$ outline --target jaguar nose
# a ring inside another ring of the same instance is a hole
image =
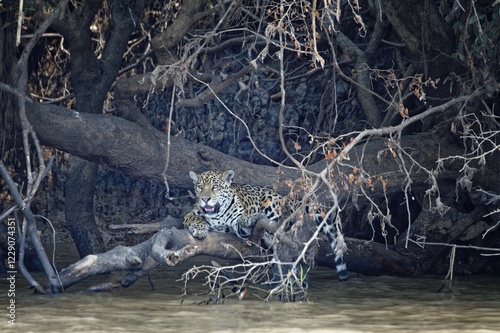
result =
[[[209,201],[210,201],[211,197],[207,196],[204,196],[201,198],[203,202],[204,201],[207,205]]]

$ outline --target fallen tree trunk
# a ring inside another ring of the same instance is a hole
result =
[[[187,230],[174,228],[162,228],[148,240],[139,244],[129,247],[119,246],[107,252],[93,255],[89,255],[61,271],[59,275],[62,286],[66,289],[84,279],[100,274],[121,270],[129,271],[122,279],[90,287],[94,291],[109,291],[128,287],[145,275],[160,265],[173,266],[195,255],[207,255],[227,259],[239,259],[243,256],[256,262],[264,260],[260,247],[252,246],[233,235],[228,233],[211,233],[203,240],[194,239]],[[346,238],[346,243],[349,249],[345,259],[349,269],[360,274],[373,275],[387,274],[388,271],[401,276],[411,276],[423,273],[414,260],[399,253],[391,248],[387,249],[381,244],[368,241]],[[327,241],[321,240],[316,263],[321,266],[335,268],[334,257]]]

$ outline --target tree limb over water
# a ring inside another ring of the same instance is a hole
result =
[[[243,257],[257,262],[265,260],[261,248],[243,241],[234,235],[225,233],[211,233],[203,240],[194,239],[186,229],[168,228],[162,228],[146,241],[130,247],[118,246],[104,253],[87,256],[64,269],[58,274],[62,285],[65,289],[83,280],[96,275],[117,271],[128,271],[122,279],[93,286],[88,290],[97,291],[110,291],[128,287],[154,269],[161,265],[174,266],[196,255],[206,255],[220,258],[237,260]],[[352,271],[367,275],[377,275],[389,272],[399,275],[410,276],[419,274],[421,269],[415,260],[377,243],[349,238],[345,240],[349,249],[346,259]],[[330,246],[326,240],[321,240],[317,264],[335,269],[334,257],[331,253]]]

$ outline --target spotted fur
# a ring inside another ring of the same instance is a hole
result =
[[[224,232],[231,232],[243,239],[248,239],[251,235],[252,229],[259,220],[267,218],[273,223],[278,223],[281,214],[282,202],[283,197],[271,189],[233,183],[234,171],[230,170],[222,172],[209,171],[199,174],[191,171],[189,175],[193,181],[197,201],[192,211],[185,216],[183,224],[195,238],[202,239],[206,237],[209,231]],[[337,249],[336,229],[331,225],[326,225],[322,231],[327,235],[332,249],[335,254],[335,261],[338,276],[340,280],[347,280],[347,273],[346,266],[343,262],[343,252]],[[272,237],[267,231],[263,238],[264,244],[269,245]],[[322,221],[319,215],[316,219],[318,223]]]

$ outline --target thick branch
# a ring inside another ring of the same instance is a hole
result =
[[[224,90],[232,84],[244,76],[249,73],[252,68],[251,64],[246,66],[238,72],[230,76],[223,81],[220,76],[211,75],[211,81],[209,85],[209,89],[206,90],[202,93],[191,99],[185,99],[179,100],[176,104],[177,107],[199,107],[207,103],[218,93]],[[197,78],[194,79],[198,80]]]
[[[161,65],[170,65],[176,61],[176,56],[172,49],[174,46],[184,38],[188,31],[191,30],[193,26],[193,22],[200,18],[199,15],[202,9],[206,4],[206,0],[189,0],[183,2],[183,5],[177,17],[167,29],[153,38],[152,45],[158,60]]]
[[[79,113],[57,106],[35,103],[29,109],[28,115],[43,144],[66,151],[72,154],[94,162],[104,164],[116,170],[121,171],[136,177],[149,179],[163,183],[162,173],[164,169],[167,149],[167,138],[164,133],[144,127],[120,118],[101,115]],[[253,164],[230,157],[215,150],[200,144],[195,144],[177,137],[171,137],[172,146],[168,178],[171,186],[182,188],[191,188],[192,182],[188,175],[189,169],[198,170],[231,168],[239,173],[238,181],[264,185],[269,185],[277,180],[276,168],[263,166],[256,169],[252,168]]]
[[[371,39],[367,51],[363,51],[357,46],[346,36],[340,32],[337,33],[336,41],[341,48],[355,60],[355,67],[354,67],[356,75],[355,79],[358,85],[357,94],[364,111],[365,116],[372,127],[376,128],[381,124],[382,120],[381,113],[376,104],[372,90],[372,86],[369,69],[369,60],[372,55],[370,52],[374,51],[381,40],[383,29],[383,24],[377,20],[372,38]]]
[[[145,178],[164,183],[162,173],[164,169],[167,149],[167,138],[164,133],[144,127],[120,118],[102,115],[77,113],[58,106],[35,103],[28,104],[28,117],[43,144],[60,149],[93,162],[104,164],[116,170],[121,171],[136,177]],[[192,182],[188,175],[189,170],[201,171],[211,169],[232,169],[236,171],[237,182],[263,186],[269,186],[279,181],[277,168],[268,166],[258,166],[232,157],[204,145],[193,143],[178,137],[171,137],[172,145],[168,178],[171,186],[190,190]],[[383,175],[390,189],[400,190],[407,180],[402,177],[399,162],[389,154],[378,154],[387,149],[387,140],[382,138],[364,142],[365,137],[358,146],[352,148],[349,153],[349,165],[339,165],[337,169],[348,175],[355,165],[375,178]],[[440,137],[433,134],[402,136],[400,146],[408,151],[419,164],[431,170],[437,167],[436,163],[437,157],[462,156],[463,150],[446,137]],[[477,184],[487,189],[500,182],[500,173],[494,160],[482,173],[476,175]],[[449,171],[439,174],[441,178],[457,179],[458,172],[463,165],[458,162],[450,162],[444,166]],[[424,184],[428,176],[417,168],[413,168],[411,176],[414,184]],[[291,169],[283,169],[282,179],[298,179],[302,173]],[[318,173],[325,167],[325,162],[319,162],[307,168]],[[372,130],[371,135],[377,135],[377,130]],[[393,127],[396,132],[400,127]],[[334,182],[343,180],[339,178]],[[406,121],[411,122],[411,118]]]
[[[90,255],[62,270],[59,275],[63,286],[66,288],[88,277],[119,270],[129,271],[121,280],[99,285],[91,288],[91,290],[112,290],[127,287],[159,265],[173,266],[195,255],[208,255],[228,259],[240,259],[242,255],[247,258],[252,257],[256,259],[262,258],[259,247],[249,245],[230,233],[211,233],[203,240],[194,239],[186,229],[169,228],[171,229],[162,229],[147,241],[131,247],[119,246],[105,253]],[[351,271],[372,275],[390,272],[400,275],[413,275],[422,272],[412,259],[406,257],[391,249],[386,249],[383,245],[361,240],[345,239],[350,250],[346,257]],[[318,265],[335,268],[335,262],[328,242],[320,241],[321,247],[317,260]]]
[[[107,252],[94,255],[89,255],[61,271],[59,275],[62,285],[66,288],[86,278],[93,276],[118,270],[126,270],[130,271],[124,279],[119,283],[120,287],[127,287],[149,271],[161,264],[173,266],[195,255],[209,255],[226,258],[239,258],[238,252],[245,256],[257,256],[259,252],[258,248],[249,246],[232,234],[211,233],[203,240],[194,239],[186,229],[169,228],[161,230],[148,240],[137,245],[129,247],[119,246]],[[108,290],[117,288],[116,282],[100,286],[100,290],[104,289]],[[231,244],[233,248],[228,248],[223,244]]]

